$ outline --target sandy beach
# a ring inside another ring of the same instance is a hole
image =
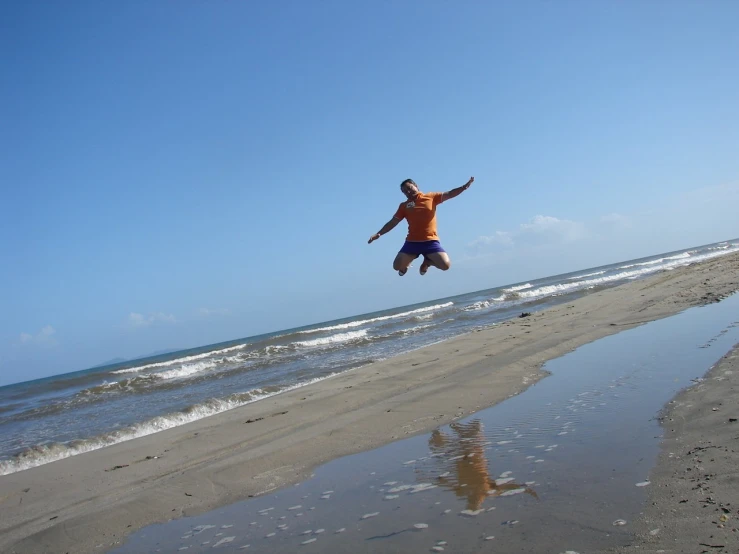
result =
[[[341,456],[367,450],[395,440],[431,430],[516,395],[544,376],[542,364],[593,340],[700,305],[714,302],[739,289],[739,257],[736,253],[587,295],[581,299],[349,372],[334,378],[180,427],[24,471],[0,477],[0,552],[99,552],[121,543],[130,532],[152,523],[195,514],[270,491],[305,478],[317,465]],[[736,407],[737,352],[727,355],[703,382],[682,394],[665,414],[665,447],[653,476],[650,501],[631,551],[701,552],[736,552],[738,508],[728,503],[737,496],[736,455]],[[694,542],[682,549],[688,529]]]
[[[641,519],[635,523],[636,539],[633,545],[616,551],[622,554],[647,553],[691,553],[712,552],[720,554],[733,554],[739,551],[739,344],[716,364],[702,381],[684,391],[669,404],[660,418],[665,433],[657,466],[650,476],[651,485],[648,502]]]

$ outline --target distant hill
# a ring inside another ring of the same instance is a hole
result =
[[[136,359],[147,358],[156,356],[163,355],[175,352],[176,352],[183,349],[165,349],[150,353],[144,356],[140,356],[134,359]]]
[[[118,357],[93,366],[91,369],[97,368],[120,363],[129,361],[133,361],[167,354],[181,350],[182,349],[166,349],[153,352],[149,353],[145,355],[137,356],[133,358],[126,358]]]

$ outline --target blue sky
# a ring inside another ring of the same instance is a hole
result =
[[[135,357],[162,349],[190,347],[417,302],[686,247],[739,237],[739,105],[736,101],[739,5],[735,2],[405,2],[288,1],[268,2],[7,2],[1,7],[0,172],[4,200],[0,206],[0,384],[82,369],[115,357]],[[474,174],[473,188],[439,208],[439,233],[454,265],[450,271],[397,277],[390,265],[404,238],[404,224],[371,245],[366,242],[393,214],[402,197],[397,185],[409,176],[425,191],[445,191],[462,184]]]

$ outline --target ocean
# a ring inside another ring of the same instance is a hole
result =
[[[682,250],[455,296],[257,336],[0,387],[0,475],[5,475],[188,423],[291,390],[406,352],[505,321],[525,311],[533,312],[633,280],[719,256],[739,251],[739,239]]]

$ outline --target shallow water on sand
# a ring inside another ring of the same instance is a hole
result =
[[[540,552],[591,551],[629,543],[631,522],[642,508],[649,485],[648,475],[656,460],[662,431],[656,418],[661,408],[680,390],[699,378],[739,340],[739,294],[716,304],[698,308],[596,341],[545,365],[552,374],[516,397],[431,432],[329,463],[317,469],[309,481],[191,518],[185,518],[141,529],[115,552],[294,552]]]

